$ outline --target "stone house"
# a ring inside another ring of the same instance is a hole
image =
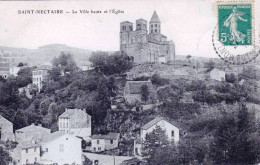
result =
[[[32,79],[33,85],[37,86],[39,92],[41,90],[43,86],[43,82],[47,81],[48,79],[48,71],[51,70],[51,66],[47,65],[43,65],[37,68],[38,69],[33,70],[32,75]]]
[[[40,148],[41,148],[40,144],[28,143],[25,143],[21,144],[21,146],[19,146],[21,149],[21,160],[17,161],[21,163],[21,165],[30,164],[39,163],[40,159],[40,151],[41,153]]]
[[[220,70],[220,69],[215,68],[209,72],[209,75],[211,79],[219,81],[225,81],[225,71]]]
[[[120,134],[119,133],[115,133],[111,132],[106,135],[92,135],[91,146],[91,151],[96,152],[100,152],[102,151],[114,149],[118,147],[119,139]]]
[[[82,139],[79,138],[72,135],[57,131],[51,134],[44,138],[41,144],[43,153],[41,157],[40,164],[68,164],[81,165],[82,163],[82,154],[81,143]]]
[[[10,140],[8,141],[13,141],[15,140],[13,130],[13,124],[9,121],[0,115],[0,140],[5,141]]]
[[[147,101],[151,101],[155,99],[156,97],[156,91],[155,91],[151,82],[152,81],[127,81],[124,90],[124,98],[128,103],[133,104],[136,102],[142,102],[141,95],[141,89],[142,85],[147,85],[150,95],[149,93],[149,100]]]
[[[84,110],[78,109],[68,109],[66,108],[64,113],[62,113],[59,117],[58,125],[59,127],[59,131],[62,132],[72,134],[75,136],[77,136],[85,139],[89,137],[91,134],[91,116],[86,113],[85,108]]]
[[[134,154],[136,155],[140,155],[141,151],[142,143],[145,139],[146,135],[156,129],[157,126],[161,127],[161,129],[165,131],[166,136],[167,136],[169,141],[173,141],[176,145],[179,141],[180,135],[179,128],[178,128],[168,121],[162,117],[156,117],[156,118],[152,120],[146,124],[141,127],[140,134],[140,138],[135,140],[134,145]]]
[[[27,141],[34,142],[38,142],[42,141],[43,138],[51,133],[51,130],[43,127],[42,126],[40,123],[37,127],[33,122],[31,125],[17,130],[15,132],[15,138],[18,143],[23,142],[29,142]]]

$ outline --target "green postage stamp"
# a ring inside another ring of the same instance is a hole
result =
[[[240,65],[246,64],[252,61],[255,61],[256,57],[260,54],[260,46],[257,39],[255,21],[256,19],[260,19],[255,17],[255,0],[223,0],[221,1],[217,1],[216,9],[217,13],[216,17],[217,21],[217,25],[214,29],[212,35],[212,41],[213,47],[217,55],[226,62],[235,65]]]
[[[218,7],[218,32],[219,41],[223,43],[223,45],[228,46],[252,45],[253,43],[253,39],[252,18],[253,20],[252,13],[252,4],[248,3],[243,3],[237,4],[234,3],[230,4],[219,4]]]

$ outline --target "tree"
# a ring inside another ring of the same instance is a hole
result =
[[[106,75],[119,74],[121,74],[127,71],[133,67],[133,59],[127,55],[121,52],[115,52],[115,53],[111,55],[107,55],[109,54],[105,52],[93,52],[89,60],[91,63],[92,61],[92,66],[94,67],[97,72],[102,73]]]
[[[187,55],[186,58],[189,62],[190,64],[191,62],[190,60],[192,56],[191,55]]]
[[[226,76],[226,82],[233,83],[235,83],[237,80],[235,75],[233,74],[235,73],[230,73],[232,74],[228,74],[224,75]]]
[[[94,163],[92,161],[85,156],[84,155],[84,160],[83,165],[92,165]]]
[[[260,147],[258,140],[260,136],[255,128],[254,117],[250,115],[245,105],[243,104],[239,106],[239,108],[235,118],[233,114],[229,115],[226,113],[224,113],[220,123],[213,137],[214,138],[210,145],[210,156],[215,163],[216,164],[224,164],[222,163],[231,164],[253,164],[258,163],[257,161],[259,157],[259,153]]]
[[[17,85],[18,87],[22,87],[26,86],[31,83],[32,83],[32,72],[34,68],[35,70],[35,67],[28,67],[24,68],[21,68],[17,74],[18,76],[16,77],[17,81]]]
[[[27,63],[20,62],[17,66],[18,67],[22,67],[27,65]]]
[[[5,165],[9,164],[12,160],[12,159],[7,151],[4,150],[3,147],[0,147],[0,163],[1,165]]]
[[[145,84],[141,86],[140,90],[141,96],[141,100],[145,102],[147,102],[149,100],[150,90],[149,92],[149,87]]]
[[[165,133],[165,132],[161,127],[157,126],[151,133],[146,134],[145,140],[143,141],[142,148],[142,154],[145,158],[149,160],[150,159],[154,156],[156,149],[160,148],[164,148],[168,146],[169,144],[169,142]]]
[[[151,78],[152,85],[153,84],[154,84],[158,86],[162,86],[168,84],[169,84],[169,80],[167,79],[161,78],[159,74],[153,74]]]
[[[211,59],[209,62],[205,62],[204,67],[207,68],[209,69],[207,70],[211,70],[215,68],[216,66],[215,61],[214,63]]]
[[[55,76],[59,76],[56,78],[59,78],[60,74],[64,73],[65,74],[70,74],[75,72],[78,71],[78,68],[75,61],[74,60],[73,56],[69,53],[61,52],[60,56],[58,58],[54,58],[52,62],[52,64],[53,68],[51,69],[49,73],[51,74],[50,77],[54,79],[56,79]]]

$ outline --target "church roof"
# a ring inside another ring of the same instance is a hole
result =
[[[159,23],[160,21],[160,20],[156,12],[155,10],[150,21],[150,23]]]

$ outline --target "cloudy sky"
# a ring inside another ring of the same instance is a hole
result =
[[[211,37],[213,29],[217,22],[216,11],[216,4],[215,0],[147,0],[140,1],[132,0],[112,0],[108,1],[102,0],[97,1],[7,1],[0,1],[0,46],[21,47],[34,49],[40,46],[48,44],[64,44],[75,47],[93,50],[115,51],[119,49],[119,23],[126,20],[133,22],[137,19],[142,18],[149,21],[155,9],[161,21],[162,33],[175,42],[177,55],[185,55],[217,57],[214,52],[211,41]],[[103,11],[108,9],[123,10],[124,14],[67,14],[55,15],[51,14],[47,15],[31,14],[18,14],[18,10],[62,10],[66,11],[79,10],[99,10]],[[260,1],[255,4],[255,13],[257,28],[259,30],[259,21],[256,19],[260,18]]]

